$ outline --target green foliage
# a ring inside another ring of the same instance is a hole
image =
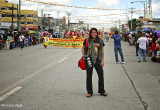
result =
[[[73,28],[72,30],[71,28],[70,32],[74,32]]]
[[[111,28],[112,32],[116,32],[114,31],[119,29],[115,26],[116,27],[113,27]]]
[[[132,30],[135,31],[137,26],[137,19],[132,19]],[[131,20],[128,21],[129,27],[131,30]]]

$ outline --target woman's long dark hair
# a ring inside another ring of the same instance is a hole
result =
[[[91,35],[93,30],[95,30],[97,33],[97,35],[95,41],[97,43],[99,43],[100,39],[98,36],[98,31],[96,28],[91,28],[89,34],[89,42],[92,38],[93,39]]]

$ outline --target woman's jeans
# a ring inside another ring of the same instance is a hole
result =
[[[94,66],[98,75],[99,79],[98,86],[98,93],[104,93],[105,92],[104,87],[104,74],[102,66],[98,63],[97,62]],[[92,81],[93,67],[92,65],[92,68],[86,68],[87,77],[86,80],[86,86],[88,94],[93,94]]]
[[[139,48],[138,62],[139,61],[141,61],[142,52],[143,54],[143,61],[146,61],[146,50],[144,49]]]
[[[116,62],[119,62],[118,57],[118,50],[121,57],[121,61],[124,62],[124,58],[121,46],[116,46],[114,47],[115,55]]]

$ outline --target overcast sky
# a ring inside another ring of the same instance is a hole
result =
[[[122,15],[109,15],[110,14],[129,13],[128,15],[129,19],[131,19],[131,15],[129,9],[133,7],[135,11],[133,15],[133,18],[138,18],[139,16],[143,16],[143,12],[144,6],[141,2],[136,2],[132,4],[130,3],[133,1],[138,1],[136,0],[35,0],[38,1],[50,3],[60,4],[72,6],[91,7],[97,8],[114,9],[126,9],[122,11],[118,10],[96,10],[86,9],[68,8],[55,6],[51,5],[47,5],[36,3],[28,2],[25,0],[20,0],[22,1],[22,5],[21,9],[34,10],[38,11],[38,15],[41,16],[41,10],[43,9],[44,14],[51,14],[52,17],[57,18],[57,12],[60,11],[65,11],[70,12],[72,13],[70,19],[71,17],[71,22],[77,22],[80,20],[84,21],[84,23],[95,24],[91,26],[100,27],[104,27],[109,29],[110,27],[119,25],[114,21],[118,21],[120,19],[121,22],[124,23],[127,21],[127,16],[126,14]],[[152,0],[152,7],[153,17],[156,18],[160,17],[160,0]],[[58,18],[62,18],[64,16],[68,17],[67,16],[65,12],[61,12],[58,14]],[[7,0],[10,2],[18,3],[19,0]],[[97,16],[98,15],[108,15],[110,16]],[[98,17],[85,17],[87,16],[96,16]],[[140,10],[142,11],[137,11]],[[80,17],[75,17],[78,16]],[[144,0],[146,1],[148,0]]]

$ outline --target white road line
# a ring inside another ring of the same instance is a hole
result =
[[[57,63],[60,63],[67,59],[69,57],[66,57],[64,58]]]
[[[57,59],[51,63],[45,66],[40,69],[37,70],[31,74],[30,74],[27,76],[21,79],[9,86],[1,90],[0,91],[0,95],[5,93],[9,90],[13,88],[22,83],[30,78],[31,78],[36,75],[40,72],[50,67],[54,64],[58,62],[59,61],[59,63],[63,62],[61,60],[60,62],[59,60],[63,58],[66,57],[67,57],[67,58],[63,59],[64,60],[68,58],[69,57],[68,56],[72,55],[74,53],[78,51],[73,51],[69,53],[60,58]],[[1,98],[0,96],[0,100],[1,102]]]
[[[79,49],[75,51],[80,51],[82,49]]]
[[[7,93],[0,97],[0,103],[2,101],[16,92],[21,89],[23,88],[21,87],[17,87]]]

